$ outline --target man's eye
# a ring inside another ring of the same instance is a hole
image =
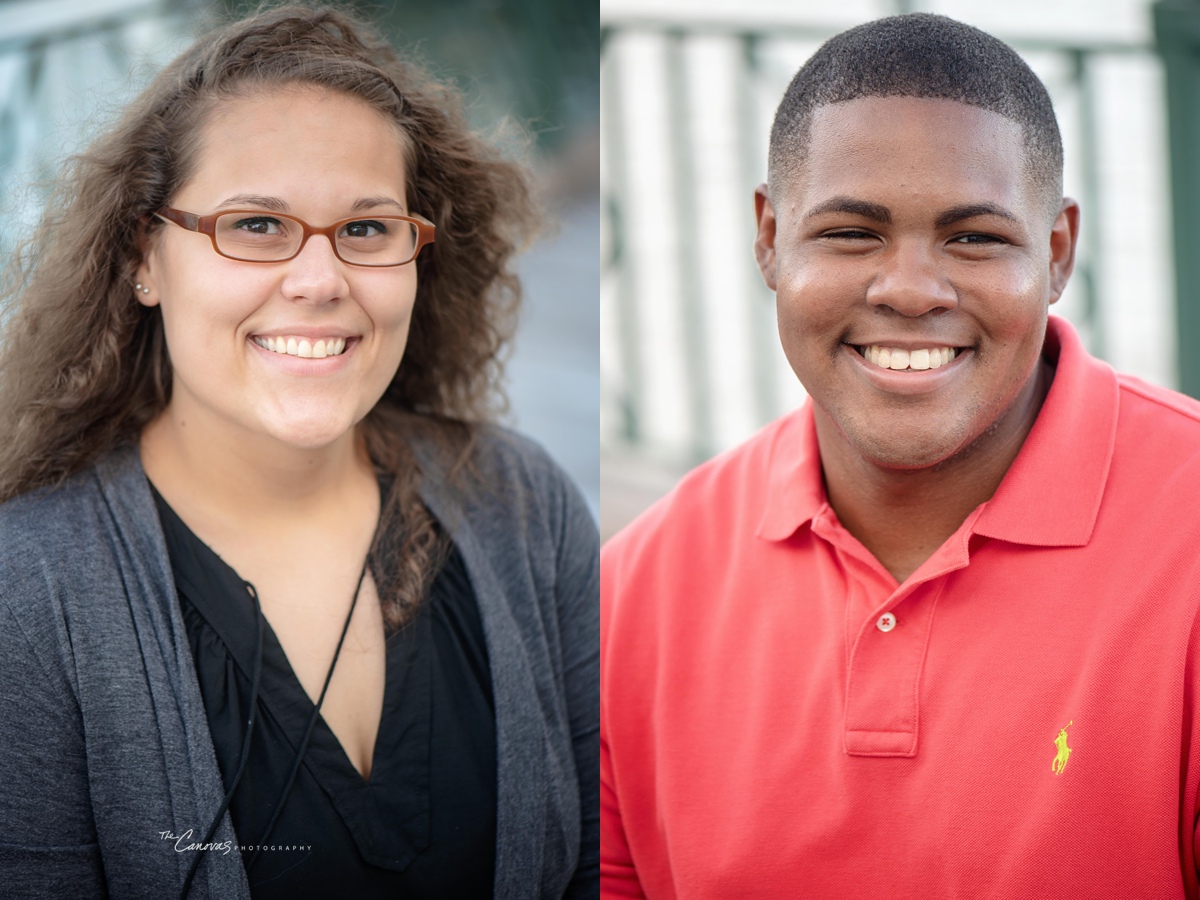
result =
[[[343,235],[352,238],[369,238],[386,234],[388,229],[383,223],[372,220],[366,220],[349,223],[343,227]]]
[[[822,237],[836,239],[848,239],[852,240],[865,239],[872,237],[871,233],[855,229],[847,229],[825,233]]]
[[[1002,239],[994,235],[973,233],[955,237],[951,242],[962,244],[975,244],[1004,243]]]

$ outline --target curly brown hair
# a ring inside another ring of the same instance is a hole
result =
[[[417,297],[404,359],[382,398],[360,426],[375,466],[393,479],[378,533],[390,542],[374,549],[395,563],[381,591],[387,624],[395,628],[419,604],[447,543],[417,495],[418,468],[404,437],[418,429],[440,442],[459,468],[469,453],[475,424],[489,421],[502,406],[502,351],[511,337],[521,290],[510,262],[538,223],[528,172],[469,132],[456,91],[433,80],[344,10],[288,6],[266,10],[202,38],[162,71],[109,131],[71,161],[36,233],[17,255],[0,293],[0,462],[0,502],[33,489],[57,485],[110,449],[134,440],[171,399],[172,372],[160,311],[135,302],[132,284],[147,236],[162,224],[153,216],[191,176],[204,126],[216,104],[262,89],[292,84],[322,87],[361,99],[397,125],[404,136],[410,208],[436,224],[437,240],[419,256]]]

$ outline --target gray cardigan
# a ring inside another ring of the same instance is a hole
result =
[[[27,494],[0,506],[0,889],[5,897],[177,897],[193,852],[207,854],[188,896],[224,900],[250,896],[228,813],[214,837],[215,850],[176,851],[176,835],[200,842],[224,795],[159,519],[135,448],[114,452],[58,489]],[[598,539],[594,523],[576,489],[538,447],[505,431],[483,431],[474,460],[487,488],[463,497],[449,486],[436,453],[417,445],[423,475],[422,498],[459,546],[478,599],[490,658],[497,730],[498,806],[495,896],[505,898],[598,897]]]

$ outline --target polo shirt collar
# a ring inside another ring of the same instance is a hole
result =
[[[1034,546],[1084,546],[1090,538],[1102,498],[1115,443],[1119,396],[1117,378],[1111,367],[1087,354],[1077,333],[1067,321],[1050,316],[1042,355],[1056,366],[1054,380],[1036,420],[1019,453],[993,497],[985,505],[971,530],[983,536]],[[827,505],[811,400],[785,419],[775,434],[770,453],[766,496],[757,534],[766,540],[785,540],[810,521]]]
[[[1084,546],[1091,537],[1105,487],[1116,440],[1119,400],[1118,378],[1110,366],[1088,355],[1077,333],[1066,320],[1050,317],[1043,355],[1057,366],[1054,381],[1035,422],[1012,466],[975,524],[975,534],[1033,546]]]
[[[826,506],[827,502],[811,399],[800,409],[786,417],[776,431],[768,456],[768,472],[764,510],[759,522],[758,536],[768,540],[785,540],[802,526],[810,521]]]

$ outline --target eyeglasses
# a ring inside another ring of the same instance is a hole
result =
[[[312,235],[322,235],[329,239],[336,256],[345,263],[358,266],[385,267],[404,265],[414,260],[422,247],[434,242],[435,226],[421,216],[374,216],[343,219],[325,227],[314,227],[295,217],[259,210],[234,210],[203,216],[167,207],[155,213],[158,217],[187,230],[209,235],[216,253],[231,259],[254,262],[282,262],[296,257]]]

